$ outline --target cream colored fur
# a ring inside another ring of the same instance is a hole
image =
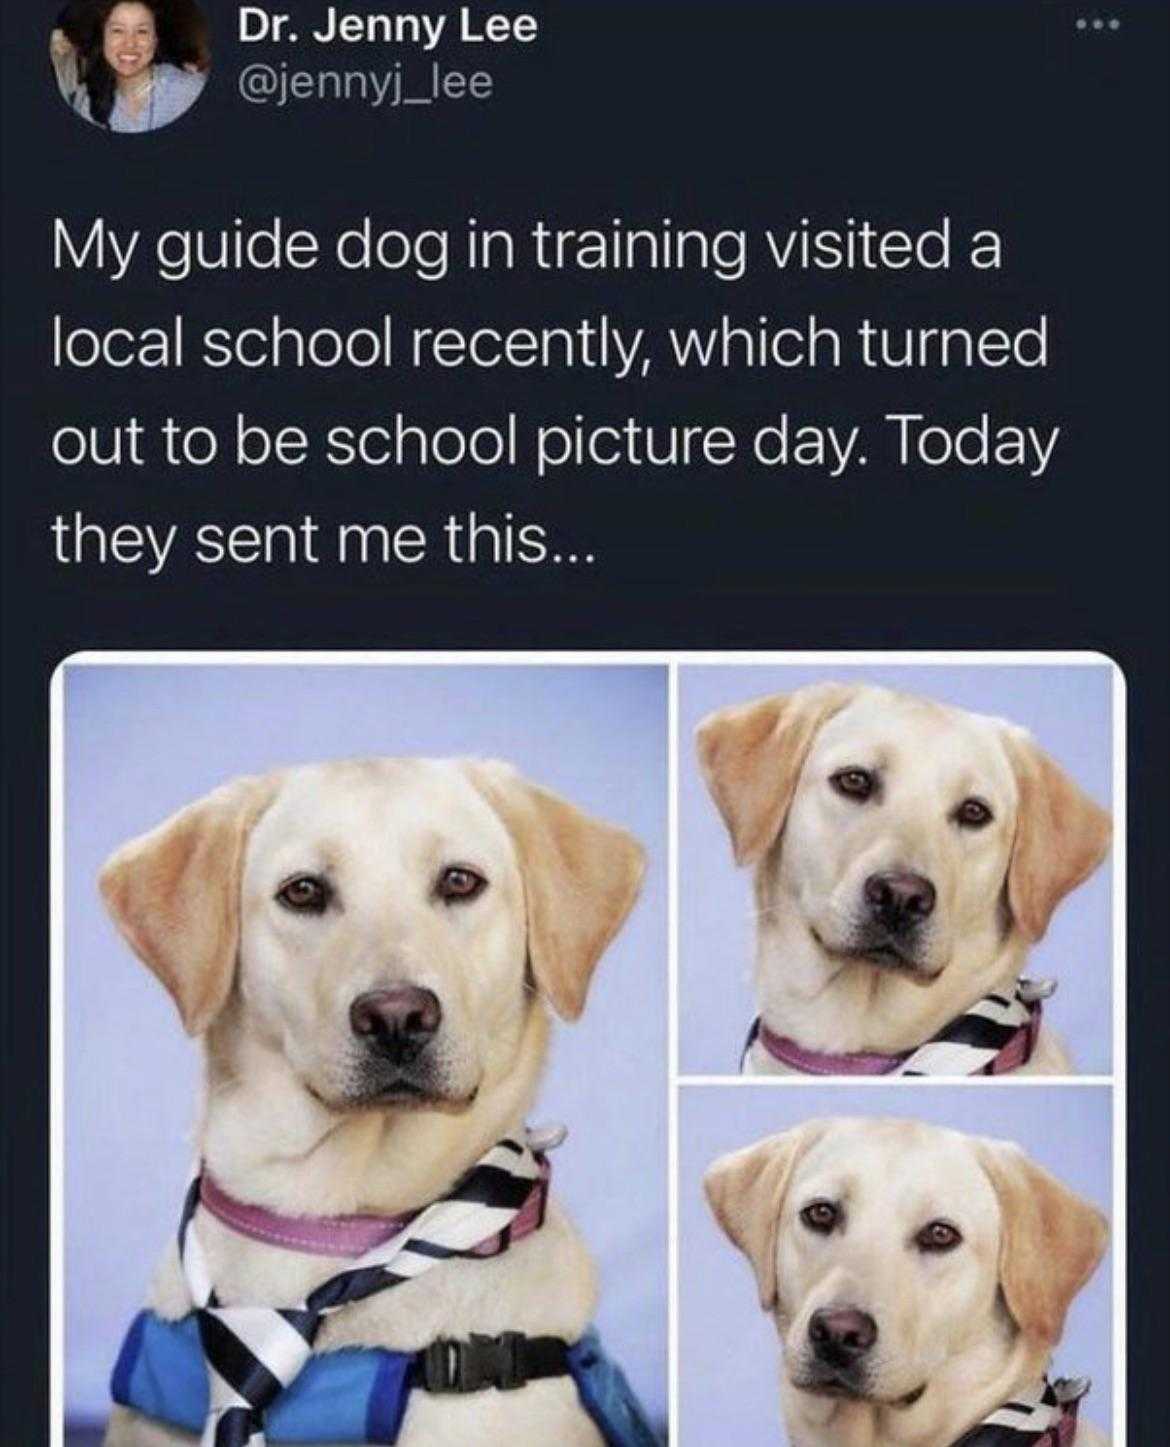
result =
[[[780,1382],[781,1408],[790,1447],[946,1447],[1047,1370],[1070,1304],[1105,1252],[1108,1228],[1099,1212],[1029,1161],[1017,1147],[905,1120],[838,1119],[813,1122],[719,1159],[703,1182],[716,1220],[754,1266],[762,1305],[773,1317],[783,1348]],[[847,1306],[869,1314],[878,1328],[864,1397],[825,1396],[817,1390],[808,1326],[815,1310]],[[939,1219],[959,1229],[962,1243],[947,1253],[922,1252],[915,1244],[919,1231]],[[811,1202],[840,1203],[842,1222],[826,1235],[810,1229],[800,1214]],[[1081,1426],[1076,1447],[1095,1447],[1107,1441],[1094,1427]],[[1077,1363],[1060,1366],[1075,1376]]]
[[[755,976],[760,1015],[771,1030],[812,1050],[897,1052],[914,1048],[988,992],[1011,992],[1060,899],[1092,872],[1107,853],[1111,827],[1107,816],[1021,730],[1005,722],[882,689],[828,684],[721,710],[699,726],[698,749],[703,774],[730,833],[738,862],[753,866],[757,926]],[[914,968],[883,968],[850,953],[867,876],[887,870],[907,870],[928,877],[938,894]],[[1044,1026],[1033,1058],[1021,1073],[1068,1074],[1071,1065],[1061,1043]],[[861,767],[881,779],[880,793],[863,803],[843,796],[830,784],[835,772]],[[994,818],[984,829],[963,829],[954,822],[955,807],[972,796],[989,804]],[[787,1073],[758,1041],[746,1062],[749,1074]]]
[[[452,1184],[497,1138],[521,1130],[534,1101],[549,1034],[547,1000],[568,1019],[581,1012],[593,967],[634,903],[643,868],[641,848],[624,832],[595,821],[501,765],[452,761],[382,760],[308,767],[228,786],[117,853],[103,872],[102,893],[125,935],[174,996],[188,1028],[202,1034],[207,1076],[197,1147],[216,1179],[236,1197],[290,1214],[391,1213],[424,1205]],[[421,1278],[333,1314],[317,1339],[321,1348],[361,1344],[413,1351],[440,1336],[512,1330],[576,1339],[592,1318],[597,1285],[590,1260],[574,1229],[553,1202],[545,1226],[495,1259],[443,1263]],[[356,1061],[347,1008],[361,992],[401,980],[432,989],[443,1003],[441,1100],[417,1107],[354,1101]],[[552,1379],[507,1394],[490,1390],[459,1398],[412,1393],[401,1447],[510,1447],[518,1442],[597,1447],[601,1440],[569,1379]],[[201,1211],[195,1221],[221,1299],[229,1303],[292,1304],[339,1269],[338,1263],[244,1239]],[[317,919],[292,915],[274,900],[282,881],[303,871],[329,876],[344,906]],[[196,1439],[118,1408],[110,1419],[105,1447],[168,1447]],[[161,1263],[149,1304],[166,1318],[183,1316],[191,1306],[173,1245]],[[452,864],[477,869],[490,883],[476,901],[451,907],[435,901],[436,872]]]

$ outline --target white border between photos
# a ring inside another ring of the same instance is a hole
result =
[[[901,650],[731,651],[664,649],[629,651],[514,651],[497,650],[381,651],[282,650],[82,651],[71,655],[55,668],[50,685],[50,1335],[50,1447],[64,1447],[64,971],[65,967],[64,852],[64,681],[66,668],[90,666],[296,665],[345,666],[659,666],[668,668],[668,1074],[668,1315],[670,1443],[680,1447],[678,1356],[678,1228],[679,1090],[691,1087],[790,1089],[808,1085],[799,1078],[680,1075],[678,1067],[678,688],[680,667],[699,665],[761,666],[1109,666],[1112,675],[1113,797],[1114,822],[1112,931],[1113,949],[1112,1074],[1066,1078],[1027,1077],[980,1080],[919,1079],[912,1088],[955,1086],[1000,1089],[1112,1087],[1113,1247],[1113,1444],[1122,1447],[1126,1440],[1127,1056],[1126,1018],[1127,694],[1125,677],[1116,662],[1103,653],[1088,651],[909,651]],[[878,1090],[907,1088],[885,1080],[817,1080],[818,1087],[861,1086]]]

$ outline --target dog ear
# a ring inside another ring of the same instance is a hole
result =
[[[981,1161],[998,1198],[1001,1216],[1000,1285],[1011,1315],[1024,1335],[1050,1348],[1060,1339],[1068,1309],[1101,1260],[1108,1241],[1108,1224],[1103,1214],[1025,1156],[1018,1146],[1008,1142],[982,1141],[978,1145]]]
[[[172,995],[188,1034],[202,1034],[224,1006],[232,985],[238,949],[241,872],[246,841],[252,825],[274,794],[274,779],[245,777],[222,787],[178,812],[151,832],[127,843],[106,862],[99,881],[106,907],[125,939]]]
[[[756,1275],[761,1305],[768,1312],[776,1306],[778,1291],[776,1257],[779,1222],[788,1185],[798,1159],[824,1128],[821,1122],[812,1122],[721,1157],[708,1168],[702,1184],[711,1210],[724,1233],[750,1260]]]
[[[716,711],[701,722],[695,738],[702,775],[731,837],[736,862],[742,866],[759,861],[779,836],[811,743],[824,722],[848,703],[857,691],[853,686],[830,683],[807,686],[789,695],[777,695]]]
[[[594,969],[635,903],[646,867],[643,847],[626,831],[590,817],[560,797],[528,782],[508,764],[488,762],[468,765],[472,779],[503,820],[519,858],[525,894],[530,966],[538,987],[564,1020],[575,1020],[581,1015]]]
[[[1012,729],[1005,736],[1019,791],[1017,825],[1008,874],[1008,902],[1013,915],[1025,937],[1034,942],[1043,938],[1057,904],[1095,870],[1108,852],[1112,828],[1109,814],[1086,796],[1059,766],[1022,731]]]

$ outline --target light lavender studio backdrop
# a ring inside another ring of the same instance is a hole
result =
[[[577,1026],[559,1026],[534,1119],[567,1121],[570,1139],[554,1156],[556,1187],[601,1266],[601,1331],[657,1420],[666,1414],[666,673],[663,668],[499,666],[73,666],[66,669],[66,969],[65,993],[66,1311],[65,1394],[67,1420],[93,1422],[106,1412],[108,1375],[124,1330],[141,1304],[156,1257],[174,1229],[188,1168],[198,1061],[166,995],[115,934],[99,904],[94,879],[109,851],[230,776],[299,761],[378,754],[501,756],[589,811],[629,828],[649,848],[650,868],[641,901],[601,966],[587,1010]]]
[[[680,1107],[679,1255],[680,1403],[677,1440],[685,1447],[764,1447],[785,1442],[779,1414],[779,1345],[773,1323],[760,1308],[751,1267],[713,1222],[700,1186],[707,1167],[722,1154],[814,1118],[839,1115],[910,1117],[974,1134],[1015,1140],[1039,1163],[1111,1216],[1111,1094],[1107,1087],[1084,1085],[1028,1086],[989,1082],[978,1086],[814,1086],[784,1085],[682,1087]],[[1111,1251],[1074,1303],[1053,1365],[1056,1375],[1092,1377],[1092,1389],[1083,1409],[1085,1418],[1108,1431],[1112,1416]]]
[[[699,774],[693,743],[697,723],[716,708],[830,679],[881,684],[1022,724],[1098,803],[1112,806],[1112,669],[1105,661],[1073,665],[791,665],[689,666],[679,670],[679,851],[680,1067],[684,1074],[735,1074],[746,1031],[755,1011],[752,977],[754,936],[750,871],[735,868],[725,830]],[[1065,1039],[1078,1074],[1109,1074],[1112,1056],[1112,892],[1109,860],[1059,906],[1045,939],[1030,955],[1029,974],[1058,980],[1057,995],[1045,1005],[1046,1016]]]

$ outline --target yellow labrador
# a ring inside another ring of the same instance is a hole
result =
[[[948,1447],[1006,1403],[1024,1398],[1044,1379],[1070,1304],[1106,1250],[1107,1226],[1102,1214],[1028,1159],[1016,1146],[904,1120],[838,1119],[814,1121],[719,1159],[703,1182],[715,1218],[756,1270],[761,1306],[773,1316],[782,1342],[781,1402],[791,1447]],[[1100,1447],[1107,1439],[1082,1421],[1075,1436],[1076,1447]]]
[[[829,683],[720,710],[700,724],[696,742],[703,775],[731,836],[737,863],[754,866],[757,910],[756,980],[761,1020],[769,1031],[813,1052],[902,1052],[914,1050],[988,994],[1013,995],[1030,946],[1041,938],[1059,901],[1099,866],[1110,844],[1110,820],[1020,727],[882,688]],[[1070,1064],[1059,1042],[1043,1027],[1024,1069],[1036,1073],[1066,1073]],[[783,1072],[783,1067],[758,1039],[744,1064],[751,1073]]]
[[[386,759],[310,766],[230,783],[118,851],[103,870],[102,893],[120,930],[173,996],[187,1030],[205,1039],[206,1087],[197,1147],[217,1182],[237,1199],[293,1216],[404,1212],[437,1198],[499,1139],[521,1130],[535,1093],[549,1035],[549,1005],[566,1020],[580,1016],[594,968],[634,903],[643,873],[643,850],[626,832],[593,819],[499,763]],[[325,1320],[316,1346],[368,1345],[415,1352],[438,1338],[517,1331],[576,1340],[593,1315],[596,1281],[585,1249],[565,1216],[552,1204],[543,1227],[493,1259],[444,1261],[421,1278],[348,1306]],[[543,1442],[596,1447],[602,1440],[567,1377],[453,1397],[413,1392],[400,1439],[402,1447]],[[290,1305],[337,1272],[339,1263],[244,1237],[201,1210],[194,1223],[223,1303]],[[107,1447],[160,1447],[195,1441],[189,1435],[118,1407],[108,1429]],[[192,1309],[174,1246],[161,1263],[149,1305],[170,1320]]]

